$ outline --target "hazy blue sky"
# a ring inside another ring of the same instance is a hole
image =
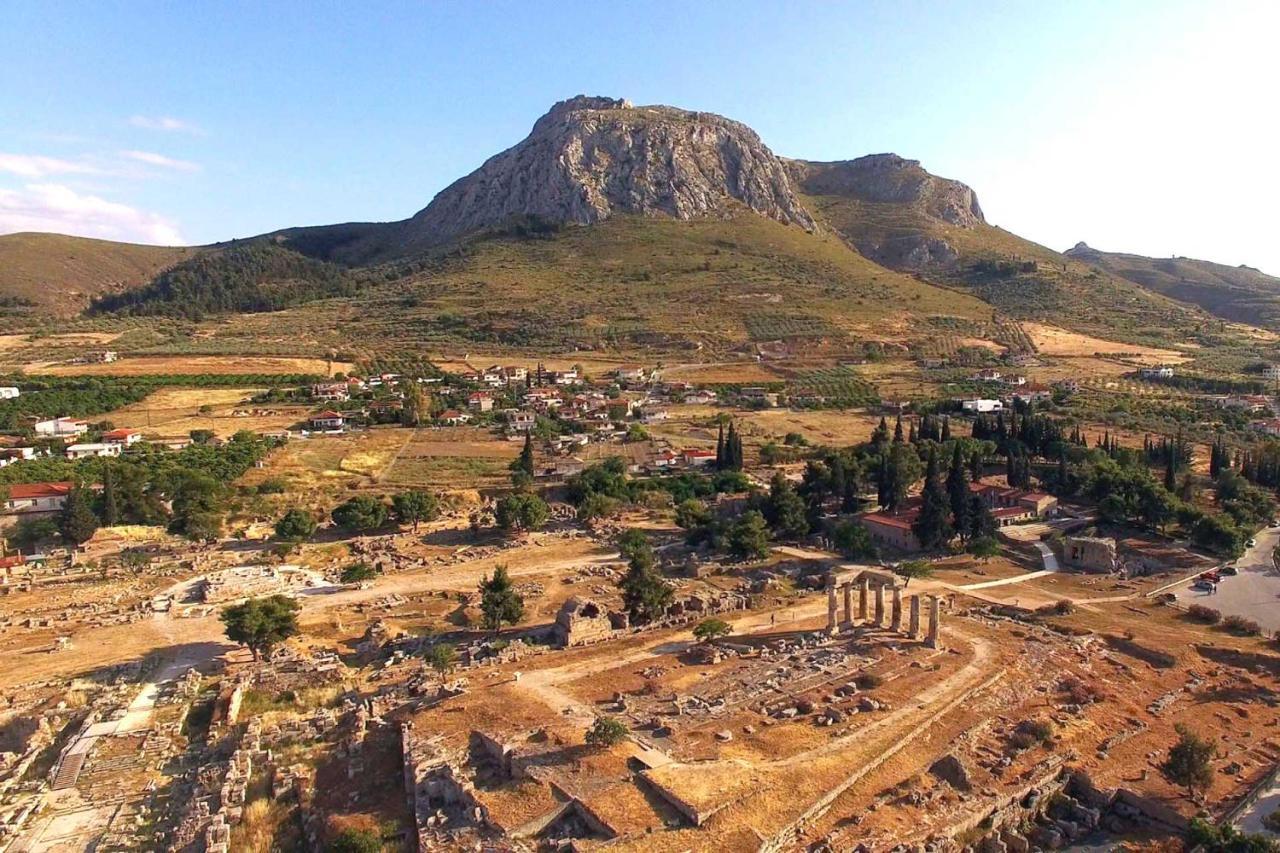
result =
[[[490,155],[520,140],[552,102],[581,92],[718,112],[750,124],[779,155],[841,160],[886,150],[921,160],[928,170],[972,184],[991,222],[1061,250],[1082,239],[1099,248],[1247,263],[1280,274],[1280,132],[1279,2],[1212,2],[812,3],[790,2],[520,3],[48,2],[6,2],[0,43],[0,231],[49,230],[148,242],[209,242],[293,225],[404,218]]]

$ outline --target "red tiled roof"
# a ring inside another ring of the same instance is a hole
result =
[[[139,434],[138,430],[123,428],[117,428],[103,433],[103,439],[116,438],[128,438],[129,436]]]
[[[64,481],[55,482],[15,484],[8,487],[10,500],[24,500],[64,496],[68,494],[74,486],[73,482]]]
[[[326,410],[310,417],[313,421],[318,420],[343,419],[343,415],[337,412],[330,410]]]

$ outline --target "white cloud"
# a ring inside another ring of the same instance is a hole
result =
[[[202,167],[197,163],[168,157],[164,155],[152,152],[136,150],[119,151],[119,156],[126,159],[145,164],[178,171],[191,172],[199,171]]]
[[[0,234],[27,231],[52,232],[121,241],[180,246],[184,241],[176,223],[160,215],[104,199],[98,196],[81,194],[70,188],[59,184],[38,183],[27,185],[19,190],[0,189]]]
[[[136,127],[151,130],[186,133],[196,135],[203,135],[203,130],[194,124],[177,118],[166,116],[151,116],[135,115],[129,118],[129,123]]]
[[[0,172],[5,172],[25,178],[40,178],[57,174],[96,174],[100,171],[95,167],[86,163],[39,155],[8,154],[0,152]]]

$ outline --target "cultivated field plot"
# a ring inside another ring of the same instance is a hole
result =
[[[389,466],[378,477],[379,483],[390,486],[418,486],[437,489],[468,489],[499,486],[508,481],[510,461],[518,455],[522,444],[497,438],[483,430],[466,428],[420,429],[389,461]]]
[[[181,388],[165,388],[149,395],[143,400],[106,414],[102,417],[117,427],[141,430],[147,436],[175,437],[188,435],[193,430],[209,429],[220,437],[227,437],[241,430],[264,430],[289,428],[304,420],[308,410],[304,407],[264,407],[260,410],[271,414],[254,414],[255,408],[246,402],[264,389],[257,388],[213,388],[203,389]]]
[[[861,411],[836,411],[832,410],[794,411],[783,409],[771,409],[759,411],[740,413],[735,418],[744,426],[745,435],[780,441],[789,433],[798,433],[811,443],[835,446],[846,446],[868,441],[881,416],[876,413]]]
[[[783,377],[768,365],[750,361],[738,361],[701,364],[681,364],[662,370],[662,378],[669,381],[683,381],[701,384],[766,384],[782,381]]]
[[[1189,360],[1190,356],[1178,351],[1104,340],[1052,326],[1036,323],[1023,323],[1024,328],[1040,353],[1049,356],[1074,357],[1091,357],[1099,354],[1116,355],[1122,354],[1136,363],[1144,364],[1179,363]]]
[[[301,374],[328,375],[331,367],[333,373],[350,371],[353,364],[346,362],[329,362],[324,359],[251,356],[140,356],[123,358],[110,363],[75,364],[36,362],[26,365],[27,372],[36,375],[76,376],[81,375],[120,376],[222,374]]]
[[[249,471],[243,478],[245,485],[255,485],[265,480],[279,480],[285,483],[291,495],[301,498],[307,505],[321,508],[326,512],[331,509],[336,495],[354,489],[376,486],[387,467],[412,436],[413,431],[405,429],[377,429],[363,432],[332,436],[325,435],[292,440],[269,456],[264,467]]]

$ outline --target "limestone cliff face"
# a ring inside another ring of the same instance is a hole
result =
[[[867,202],[906,204],[928,216],[958,227],[971,228],[985,221],[975,193],[971,188],[961,182],[935,176],[923,169],[918,161],[905,159],[894,154],[875,154],[848,161],[816,162],[794,160],[786,161],[793,179],[803,192],[813,195],[829,195],[848,196]]]
[[[580,96],[558,103],[536,123],[527,139],[489,159],[480,168],[446,188],[427,207],[402,225],[402,242],[407,250],[424,248],[525,215],[551,222],[590,224],[620,213],[683,218],[724,215],[732,199],[763,215],[810,230],[814,221],[794,196],[786,166],[749,127],[719,116],[662,106],[636,107],[623,100]]]

